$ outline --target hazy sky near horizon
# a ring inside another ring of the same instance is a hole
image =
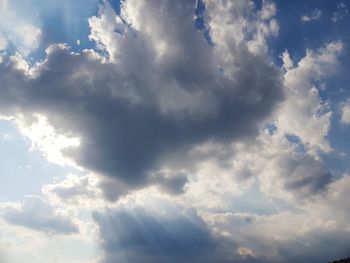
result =
[[[326,262],[350,256],[350,165],[350,101],[349,2],[345,0],[296,0],[290,1],[274,0],[100,0],[41,0],[0,0],[0,263],[58,263],[215,262],[229,263],[306,262]]]

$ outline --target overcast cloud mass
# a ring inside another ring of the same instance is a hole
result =
[[[286,262],[325,262],[350,257],[350,195],[350,177],[348,136],[350,132],[349,51],[348,12],[349,4],[345,1],[329,1],[217,0],[117,0],[62,2],[47,0],[40,6],[33,0],[0,0],[0,142],[1,179],[0,196],[0,261],[5,263],[26,262],[78,263],[195,262],[243,263]]]

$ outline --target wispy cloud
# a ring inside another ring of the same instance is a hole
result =
[[[343,19],[348,15],[349,11],[346,6],[345,2],[342,2],[338,4],[336,10],[331,18],[334,24],[335,23]]]
[[[302,23],[308,23],[306,22],[316,21],[320,19],[322,15],[322,11],[319,9],[318,8],[314,9],[311,13],[311,14],[306,15],[302,15],[300,19]]]

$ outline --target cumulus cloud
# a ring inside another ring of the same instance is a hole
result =
[[[62,181],[44,186],[43,193],[50,203],[38,197],[27,197],[22,205],[8,205],[2,215],[8,222],[48,233],[75,233],[79,229],[68,213],[58,210],[56,206],[77,207],[84,213],[93,208],[93,220],[99,229],[100,244],[106,256],[100,262],[282,262],[323,261],[343,255],[346,245],[327,246],[327,242],[335,243],[336,237],[349,244],[347,203],[349,190],[349,176],[339,177],[327,167],[321,156],[333,150],[327,138],[332,111],[319,94],[319,82],[335,71],[344,44],[334,41],[316,50],[310,50],[297,62],[286,49],[281,56],[283,63],[281,69],[273,64],[268,47],[269,38],[278,34],[279,26],[275,19],[276,5],[271,1],[262,1],[260,8],[254,1],[204,1],[203,28],[195,27],[197,1],[178,1],[177,6],[170,0],[128,1],[122,3],[120,16],[107,1],[103,2],[97,15],[89,19],[90,39],[96,43],[96,49],[74,53],[65,43],[48,47],[46,59],[30,66],[21,54],[12,56],[2,55],[0,65],[0,114],[14,120],[24,134],[32,140],[33,146],[44,152],[49,160],[64,164],[73,164],[88,174],[83,176],[71,175]]]
[[[261,128],[257,137],[248,141],[241,140],[230,144],[210,143],[205,143],[194,148],[187,159],[196,160],[195,166],[191,171],[192,177],[186,185],[186,198],[203,210],[228,209],[232,206],[231,201],[240,197],[244,192],[248,192],[252,187],[257,186],[264,195],[269,197],[280,198],[292,203],[303,202],[325,191],[328,185],[335,177],[334,173],[328,169],[320,156],[320,152],[327,152],[332,151],[327,138],[330,125],[330,119],[331,113],[327,105],[318,94],[318,83],[329,76],[335,69],[338,63],[338,57],[342,49],[342,43],[334,42],[314,51],[309,50],[304,58],[298,62],[294,62],[286,50],[282,56],[285,72],[284,78],[285,98],[279,105],[266,124],[265,128]],[[203,198],[204,194],[209,198]]]
[[[266,195],[288,198],[304,199],[324,191],[333,178],[332,172],[328,170],[319,155],[319,151],[328,152],[332,150],[327,139],[330,124],[331,113],[327,105],[319,96],[317,83],[328,76],[335,70],[338,64],[338,57],[342,49],[342,42],[333,42],[315,51],[309,50],[304,58],[299,61],[296,66],[286,50],[282,56],[285,72],[284,79],[285,99],[275,112],[274,119],[266,130],[261,132],[256,141],[246,148],[241,149],[242,154],[236,151],[236,158],[250,169],[252,174],[257,175],[262,190]]]
[[[69,234],[79,232],[78,227],[71,217],[68,213],[62,211],[58,211],[53,207],[45,200],[37,196],[25,196],[22,204],[5,205],[2,209],[1,213],[3,218],[8,222],[12,224],[23,226],[31,229],[44,232],[50,234]]]
[[[257,54],[261,54],[267,52],[267,41],[269,37],[277,35],[279,29],[278,24],[275,18],[276,8],[275,4],[271,1],[263,1],[261,10],[257,11],[253,1],[222,1],[207,0],[205,2],[207,9],[205,16],[208,21],[208,27],[210,31],[210,35],[215,44],[214,48],[216,49],[217,55],[221,59],[222,67],[229,72],[230,64],[232,64],[235,56],[234,48],[235,46],[246,45],[250,52]],[[226,68],[225,63],[228,63]]]
[[[100,241],[105,253],[104,262],[126,261],[131,262],[137,262],[141,259],[146,262],[230,262],[234,263],[243,262],[295,262],[329,261],[336,258],[345,257],[349,243],[347,221],[349,214],[346,208],[348,204],[341,200],[349,200],[347,196],[349,192],[349,176],[345,176],[329,184],[324,191],[296,207],[292,207],[270,214],[206,211],[201,208],[196,212],[193,207],[195,203],[185,202],[176,203],[171,199],[165,199],[158,195],[153,195],[149,192],[130,195],[127,201],[120,202],[117,207],[96,211],[93,218],[99,227]],[[328,246],[329,242],[334,242],[332,246]]]
[[[220,146],[219,153],[213,149],[209,150],[211,157],[203,159],[196,168],[194,174],[186,185],[186,190],[185,195],[191,203],[204,210],[208,211],[218,209],[229,210],[232,206],[231,200],[235,200],[255,187],[262,192],[264,196],[271,198],[279,198],[292,203],[297,202],[302,202],[320,193],[324,192],[327,186],[331,181],[334,175],[327,168],[320,158],[307,153],[303,150],[303,146],[294,142],[289,141],[285,134],[278,132],[271,134],[267,130],[263,130],[259,136],[254,140],[246,143],[236,143],[230,146]],[[222,155],[223,150],[228,156],[227,160],[223,162]],[[250,203],[249,198],[253,197],[248,195],[245,201]],[[255,194],[253,198],[258,198]],[[216,159],[221,159],[221,162]]]
[[[281,151],[279,156],[278,152],[277,154],[272,160],[267,162],[267,165],[263,168],[261,176],[262,176],[262,187],[265,193],[269,195],[290,194],[294,195],[300,198],[306,197],[307,198],[325,189],[326,185],[331,181],[332,174],[325,166],[322,162],[310,156],[291,152],[284,154]]]
[[[337,68],[339,55],[342,51],[343,46],[341,42],[333,42],[315,51],[308,50],[306,56],[300,60],[294,68],[288,53],[284,52],[283,58],[284,66],[287,70],[284,76],[284,84],[286,88],[286,99],[276,113],[276,126],[284,133],[298,136],[301,141],[312,151],[321,150],[328,153],[331,149],[326,137],[330,127],[330,119],[332,113],[327,106],[327,103],[320,98],[317,83],[331,74]]]
[[[51,46],[47,51],[47,59],[29,70],[19,69],[13,58],[5,57],[1,67],[0,78],[2,82],[1,114],[14,116],[18,121],[20,115],[25,126],[31,125],[38,114],[46,117],[49,125],[66,138],[78,138],[80,146],[61,149],[62,155],[74,161],[78,166],[120,181],[128,188],[153,183],[153,175],[165,169],[193,147],[206,141],[217,141],[224,142],[255,135],[260,124],[271,112],[283,96],[281,73],[263,52],[251,48],[251,43],[258,41],[260,46],[265,46],[264,39],[271,35],[269,26],[275,10],[272,6],[255,14],[256,10],[250,5],[246,6],[246,1],[240,1],[241,8],[252,14],[252,18],[257,27],[253,39],[243,39],[238,42],[231,38],[220,40],[223,28],[232,37],[235,32],[232,26],[219,28],[212,17],[208,20],[213,36],[214,47],[209,46],[201,31],[196,28],[193,21],[195,1],[185,1],[174,7],[171,1],[163,1],[161,5],[156,1],[139,2],[127,1],[123,7],[120,19],[106,2],[98,17],[91,18],[92,37],[108,54],[107,59],[90,50],[75,54],[65,45]],[[159,181],[163,188],[178,193],[187,181],[177,176],[173,180],[168,175]],[[207,6],[215,11],[220,6],[211,1]],[[264,24],[267,29],[259,29],[259,21]],[[224,54],[230,54],[230,60],[225,59]],[[103,27],[106,22],[110,27]],[[232,39],[234,45],[228,44]]]
[[[229,212],[223,213],[207,213],[203,217],[208,225],[218,233],[223,233],[227,239],[234,243],[248,248],[258,258],[258,262],[328,262],[338,258],[347,257],[349,241],[349,230],[346,223],[349,215],[348,210],[345,208],[348,204],[342,200],[346,200],[349,187],[349,175],[345,176],[329,184],[325,192],[292,210],[280,211],[271,215],[267,214],[262,215],[250,213]],[[335,245],[329,246],[330,242]]]

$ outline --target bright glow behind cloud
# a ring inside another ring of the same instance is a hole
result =
[[[75,147],[79,147],[80,143],[79,138],[75,137],[68,137],[64,135],[57,133],[53,127],[49,124],[46,117],[38,114],[35,114],[32,119],[28,121],[29,120],[21,120],[21,118],[16,118],[18,127],[23,134],[31,140],[32,144],[32,150],[38,149],[43,152],[46,156],[48,161],[59,164],[64,165],[75,165],[72,161],[65,157],[64,156],[63,151],[68,148]]]

